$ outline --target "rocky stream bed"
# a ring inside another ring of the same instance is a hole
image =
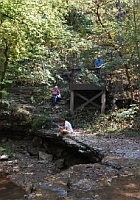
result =
[[[72,135],[60,136],[56,131],[51,133],[41,129],[36,135],[25,137],[12,139],[5,137],[1,138],[1,142],[2,142],[13,149],[13,155],[7,159],[0,161],[0,172],[1,176],[0,191],[0,199],[25,199],[23,198],[40,200],[44,199],[51,200],[65,199],[70,200],[90,200],[94,199],[99,200],[136,200],[140,199],[140,137],[131,137],[117,136],[119,137],[111,136],[113,137],[94,136],[81,130],[76,130]],[[83,157],[81,157],[81,151],[78,158],[78,152],[75,157],[74,152],[65,147],[70,146],[73,150],[77,147],[80,152],[82,147],[86,151],[93,150],[92,154],[87,154]],[[91,157],[94,153],[94,159]],[[88,159],[84,159],[87,155]]]

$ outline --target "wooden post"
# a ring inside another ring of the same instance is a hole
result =
[[[106,91],[104,90],[102,91],[101,102],[101,112],[102,114],[105,113],[106,99]]]
[[[70,101],[70,113],[73,114],[74,110],[74,90],[71,90]]]

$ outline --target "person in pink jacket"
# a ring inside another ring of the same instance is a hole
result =
[[[60,90],[59,90],[58,86],[55,86],[52,92],[53,101],[53,105],[54,105],[58,102],[56,101],[61,98]]]

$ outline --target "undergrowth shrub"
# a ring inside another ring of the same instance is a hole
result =
[[[115,134],[119,134],[131,132],[133,131],[138,133],[140,129],[140,117],[138,114],[138,105],[133,104],[129,109],[120,109],[114,112],[110,112],[109,114],[100,114],[100,112],[96,111],[95,112],[84,109],[82,111],[80,110],[76,112],[75,113],[73,116],[70,116],[68,112],[66,116],[64,116],[68,119],[70,118],[71,121],[74,128],[81,128],[85,130],[86,130],[87,134],[89,132],[96,135],[100,134],[105,135],[112,133]]]
[[[33,132],[37,131],[37,130],[45,128],[45,129],[49,129],[53,127],[54,126],[52,121],[51,118],[45,115],[43,115],[39,116],[36,120],[35,118],[32,123],[32,127],[30,131]]]
[[[92,131],[93,133],[96,132],[104,134],[111,133],[123,133],[124,130],[127,131],[131,130],[132,132],[132,128],[134,130],[139,130],[140,128],[140,118],[138,115],[138,109],[139,109],[137,105],[131,105],[131,108],[127,109],[120,109],[107,115],[101,115],[95,120],[95,124],[93,127]]]

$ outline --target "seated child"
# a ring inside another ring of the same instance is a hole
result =
[[[60,122],[60,132],[65,134],[69,134],[73,133],[73,129],[71,123],[67,121],[64,119],[63,118]]]

